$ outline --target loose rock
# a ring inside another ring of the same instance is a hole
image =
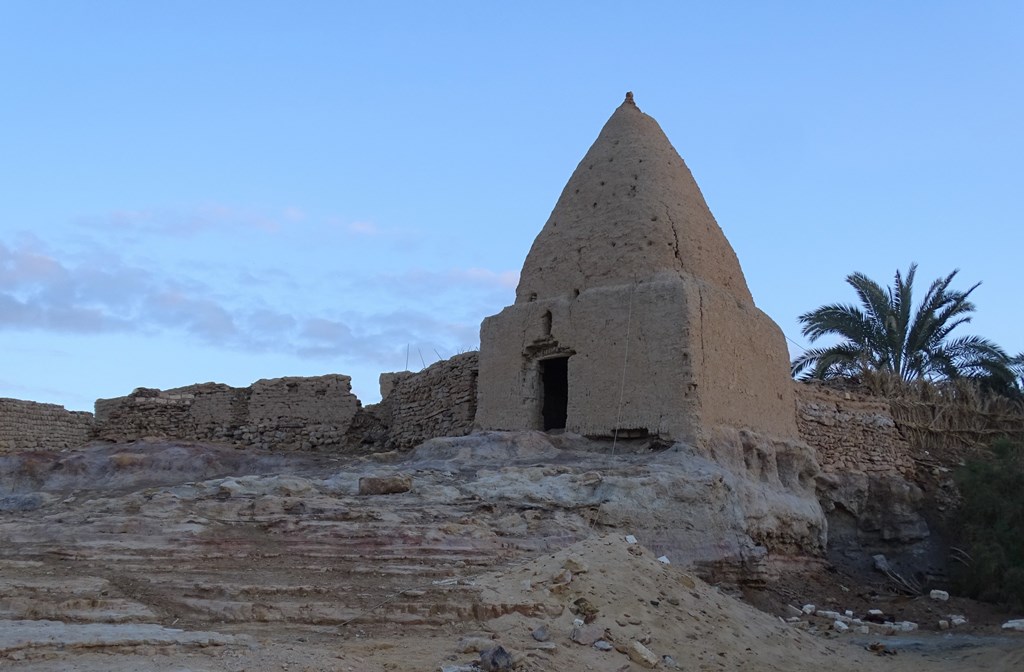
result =
[[[590,623],[594,621],[599,612],[598,608],[585,598],[581,597],[574,601],[570,609],[572,613],[582,617],[585,623]]]
[[[480,653],[480,668],[486,672],[508,672],[512,669],[513,661],[513,657],[509,652],[499,645],[484,651]]]
[[[633,641],[626,653],[632,661],[644,667],[652,669],[657,666],[660,661],[658,657],[645,646],[638,641]]]
[[[592,624],[590,625],[578,626],[574,628],[570,636],[571,640],[579,644],[586,646],[591,646],[604,637],[605,633],[605,629],[602,625]]]
[[[457,653],[478,653],[489,649],[494,646],[494,642],[488,638],[480,636],[470,636],[461,637],[457,644],[456,649]]]
[[[588,571],[588,567],[584,561],[578,556],[568,556],[563,564],[563,568],[574,574],[581,574]]]
[[[412,477],[404,474],[397,474],[390,476],[366,476],[359,479],[358,495],[371,495],[394,494],[402,493],[410,491],[412,487]]]

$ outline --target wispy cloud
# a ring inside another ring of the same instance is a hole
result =
[[[422,289],[438,290],[459,288],[464,289],[476,288],[489,289],[514,290],[519,280],[519,273],[515,271],[497,271],[478,267],[474,268],[457,268],[442,270],[412,269],[396,273],[381,273],[374,277],[374,282],[393,288],[407,288],[414,287]]]
[[[234,316],[225,308],[209,298],[191,296],[171,288],[146,297],[141,312],[141,316],[169,328],[181,329],[208,343],[236,343],[241,335]]]
[[[347,225],[347,231],[354,234],[366,236],[378,236],[381,232],[380,228],[375,224],[371,222],[361,221],[355,221]]]
[[[82,216],[77,223],[82,227],[89,230],[113,232],[123,236],[144,235],[159,235],[185,238],[213,232],[251,232],[276,233],[289,226],[303,222],[308,217],[301,208],[290,206],[277,211],[263,211],[243,209],[220,204],[209,204],[189,209],[130,209],[116,210],[102,215]]]
[[[476,345],[480,315],[445,308],[446,301],[465,306],[465,293],[509,292],[516,282],[516,274],[476,268],[441,271],[410,271],[358,280],[381,291],[379,300],[356,304],[339,299],[337,307],[317,310],[299,300],[289,304],[262,303],[245,289],[257,280],[286,298],[324,285],[311,276],[267,270],[257,273],[239,270],[229,273],[239,283],[231,287],[213,287],[198,277],[170,276],[160,268],[131,265],[105,251],[98,258],[65,258],[60,253],[33,247],[0,244],[0,330],[36,330],[63,333],[138,332],[177,332],[207,345],[238,350],[287,353],[306,358],[369,361],[392,367],[408,345],[429,358]]]

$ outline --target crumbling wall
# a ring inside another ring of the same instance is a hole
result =
[[[410,448],[430,438],[449,436],[464,436],[473,430],[477,401],[478,353],[474,351],[461,354],[433,364],[419,373],[386,373],[381,375],[382,402],[374,410],[387,426],[389,447],[400,449]]]
[[[264,447],[286,446],[305,450],[342,447],[346,434],[361,403],[351,392],[350,376],[330,375],[318,377],[292,377],[259,380],[251,386],[248,404],[248,422],[237,435],[246,443]]]
[[[145,437],[169,437],[193,440],[231,440],[235,427],[244,423],[244,412],[240,417],[235,410],[239,404],[244,405],[248,388],[234,388],[225,384],[205,383],[162,391],[152,388],[138,388],[126,397],[96,400],[96,438],[118,442],[132,441]]]
[[[855,473],[873,475],[888,475],[912,478],[914,474],[914,465],[908,444],[901,435],[891,412],[889,400],[847,390],[835,389],[812,383],[796,383],[796,419],[801,438],[816,449],[822,470],[827,473]]]
[[[49,449],[57,450],[79,446],[89,441],[92,435],[93,417],[91,413],[66,410],[63,406],[8,398],[0,398],[0,452],[20,450]]]
[[[281,450],[338,448],[342,445],[359,405],[358,399],[351,393],[350,377],[333,374],[319,377],[263,379],[246,388],[235,388],[224,384],[207,383],[163,391],[141,387],[126,397],[96,400],[96,433],[98,438],[118,442],[125,442],[153,436],[192,440],[221,441]]]

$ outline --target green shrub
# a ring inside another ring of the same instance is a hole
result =
[[[992,458],[972,458],[956,475],[963,501],[957,517],[957,535],[961,538],[952,545],[964,548],[969,557],[966,563],[954,563],[954,585],[961,594],[987,601],[1001,603],[1016,609],[1024,608],[1024,441],[999,440],[991,446]]]

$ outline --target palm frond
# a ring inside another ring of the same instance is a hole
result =
[[[968,298],[982,283],[976,283],[964,291],[950,288],[959,271],[955,270],[931,283],[919,305],[914,306],[914,284],[918,265],[912,262],[904,275],[897,270],[892,287],[885,288],[862,273],[849,274],[845,280],[855,291],[860,305],[829,304],[801,315],[802,333],[813,342],[824,336],[839,336],[838,345],[810,350],[793,360],[791,368],[795,378],[823,378],[861,376],[868,372],[890,375],[908,382],[921,379],[983,378],[1014,389],[1024,389],[1024,352],[1012,358],[995,343],[977,336],[950,337],[954,331],[970,322],[976,306]]]

